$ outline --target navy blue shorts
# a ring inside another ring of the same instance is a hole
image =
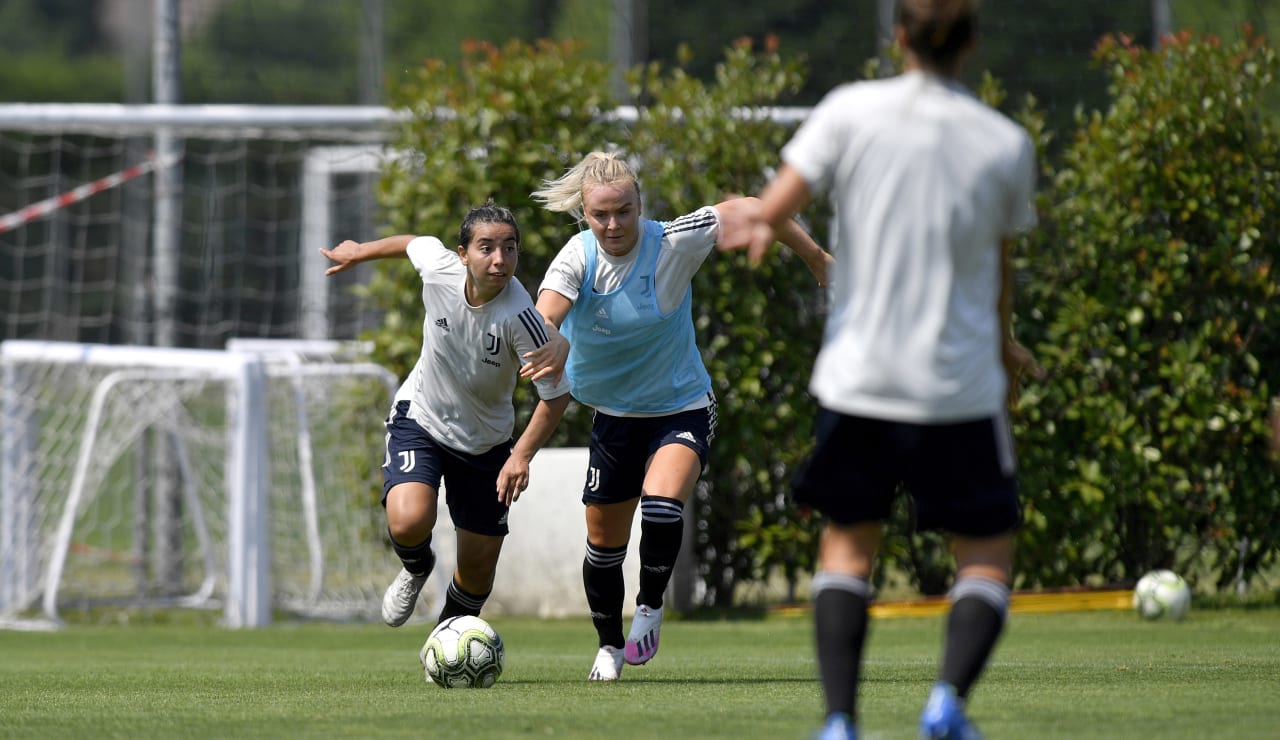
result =
[[[915,504],[916,527],[921,530],[942,530],[964,536],[987,537],[1011,532],[1021,524],[1021,508],[1015,478],[1016,463],[1006,418],[1002,416],[964,422],[940,424],[912,424],[845,415],[821,408],[816,421],[817,441],[811,457],[793,479],[793,495],[797,504],[815,509],[837,524],[844,525],[888,519],[899,485],[905,485]]]
[[[503,536],[509,533],[507,521],[508,507],[497,499],[497,479],[510,454],[512,443],[502,444],[476,456],[457,451],[439,443],[408,415],[409,401],[400,401],[387,421],[386,454],[382,470],[384,479],[382,503],[385,508],[387,494],[393,486],[407,482],[422,482],[438,492],[442,478],[446,484],[445,498],[453,523],[459,529],[484,535]]]
[[[713,399],[709,407],[658,417],[615,417],[596,411],[589,446],[589,466],[582,502],[606,504],[625,501],[641,496],[647,461],[660,447],[670,444],[681,444],[695,451],[705,467],[710,445],[715,433],[716,405]]]

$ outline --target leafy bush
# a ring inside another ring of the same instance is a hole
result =
[[[452,247],[462,218],[469,209],[491,199],[512,209],[521,228],[522,244],[517,276],[534,295],[549,262],[575,228],[561,216],[544,211],[528,197],[546,178],[558,176],[585,152],[600,145],[616,128],[603,119],[603,113],[616,107],[608,92],[609,67],[606,63],[581,60],[574,44],[543,42],[533,46],[513,41],[500,49],[485,43],[467,43],[462,64],[452,66],[430,59],[393,92],[392,106],[409,112],[395,143],[407,155],[387,162],[378,194],[393,233],[433,234]],[[413,365],[421,346],[421,300],[418,279],[408,262],[382,263],[367,292],[386,313],[384,324],[373,335],[381,360],[403,377]],[[554,441],[554,445],[576,436],[584,444],[585,436],[571,434],[573,413]],[[521,400],[528,400],[528,384],[520,384]]]
[[[1265,417],[1280,361],[1280,319],[1274,263],[1280,251],[1280,139],[1258,103],[1276,72],[1276,53],[1248,31],[1233,44],[1183,33],[1153,52],[1124,37],[1105,37],[1094,58],[1109,75],[1110,108],[1077,115],[1077,130],[1042,197],[1043,226],[1020,252],[1021,273],[1030,278],[1019,294],[1018,330],[1053,376],[1049,381],[1025,390],[1016,426],[1028,523],[1020,538],[1020,569],[1028,585],[1062,585],[1086,580],[1127,581],[1156,566],[1204,576],[1220,589],[1240,573],[1247,579],[1275,561],[1280,540],[1280,493],[1265,458]]]

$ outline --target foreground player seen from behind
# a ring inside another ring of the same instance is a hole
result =
[[[815,449],[793,484],[796,503],[819,510],[825,518],[812,590],[818,663],[828,714],[820,738],[856,738],[856,701],[872,591],[869,581],[896,490],[904,483],[914,500],[919,527],[947,531],[957,566],[938,681],[929,692],[918,727],[926,738],[976,738],[965,704],[1002,631],[1009,603],[1014,537],[1021,513],[1006,409],[1021,370],[1037,369],[1029,353],[1012,339],[1009,254],[1012,238],[1034,225],[1034,149],[1027,131],[975,98],[956,78],[961,57],[975,44],[977,0],[900,0],[895,25],[896,41],[905,50],[906,72],[893,78],[842,85],[825,96],[782,151],[783,165],[765,190],[749,254],[759,260],[771,241],[771,231],[819,193],[829,192],[836,207],[832,307],[810,386],[820,405]]]
[[[512,505],[528,486],[530,461],[555,430],[570,400],[562,363],[565,339],[538,314],[526,289],[513,278],[519,257],[520,231],[510,210],[490,203],[470,210],[459,229],[457,249],[449,250],[437,237],[400,235],[363,243],[348,241],[322,253],[335,263],[325,274],[335,274],[368,260],[408,256],[422,279],[425,315],[420,357],[396,394],[387,422],[383,498],[391,544],[403,567],[383,597],[382,617],[389,626],[400,626],[411,617],[435,558],[431,545],[442,479],[447,484],[446,499],[457,534],[457,565],[438,620],[460,615],[478,616],[491,591]],[[512,399],[517,378],[532,378],[540,398],[519,440],[512,442],[516,416]]]

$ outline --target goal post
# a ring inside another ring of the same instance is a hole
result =
[[[222,582],[225,624],[234,627],[259,626],[270,621],[269,549],[254,544],[264,543],[266,448],[260,408],[266,376],[257,356],[214,351],[9,340],[0,344],[4,382],[0,402],[0,615],[16,616],[38,605],[42,619],[59,624],[60,595],[79,600],[167,602],[182,605],[211,606],[215,582]],[[140,442],[154,429],[170,439],[183,480],[183,526],[196,551],[181,553],[185,581],[200,584],[177,596],[159,592],[142,575],[150,543],[136,541],[133,516],[148,505],[133,492],[152,478],[134,455]],[[227,542],[226,553],[217,553],[217,541]]]
[[[386,541],[384,516],[380,504],[382,451],[385,433],[384,420],[400,381],[389,369],[368,360],[369,344],[355,341],[233,338],[226,343],[228,351],[256,356],[262,360],[268,381],[264,412],[270,448],[269,499],[272,511],[270,536],[275,557],[273,582],[276,607],[295,614],[334,618],[375,618],[393,559]]]
[[[379,497],[383,420],[398,382],[388,370],[362,358],[362,347],[350,342],[231,341],[226,350],[182,350],[21,340],[0,342],[0,596],[0,626],[59,625],[68,610],[159,607],[221,609],[225,627],[267,626],[278,611],[308,618],[369,619],[376,615],[389,564]],[[177,470],[172,491],[161,485],[159,466]]]

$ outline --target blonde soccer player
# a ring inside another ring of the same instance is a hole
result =
[[[745,244],[753,198],[731,199],[664,222],[644,218],[637,174],[616,153],[592,152],[558,179],[546,182],[532,197],[551,211],[575,213],[587,226],[564,245],[549,268],[538,293],[537,307],[570,341],[566,369],[574,399],[594,409],[586,484],[583,489],[587,534],[583,573],[584,588],[598,639],[598,651],[588,677],[592,681],[617,681],[625,664],[642,665],[658,652],[665,592],[682,543],[684,510],[707,458],[716,423],[716,400],[694,336],[691,281],[714,247]],[[640,512],[639,584],[633,621],[627,636],[623,636],[624,562],[637,506]],[[800,255],[820,281],[824,279],[828,256],[793,222],[778,227],[776,237]]]

